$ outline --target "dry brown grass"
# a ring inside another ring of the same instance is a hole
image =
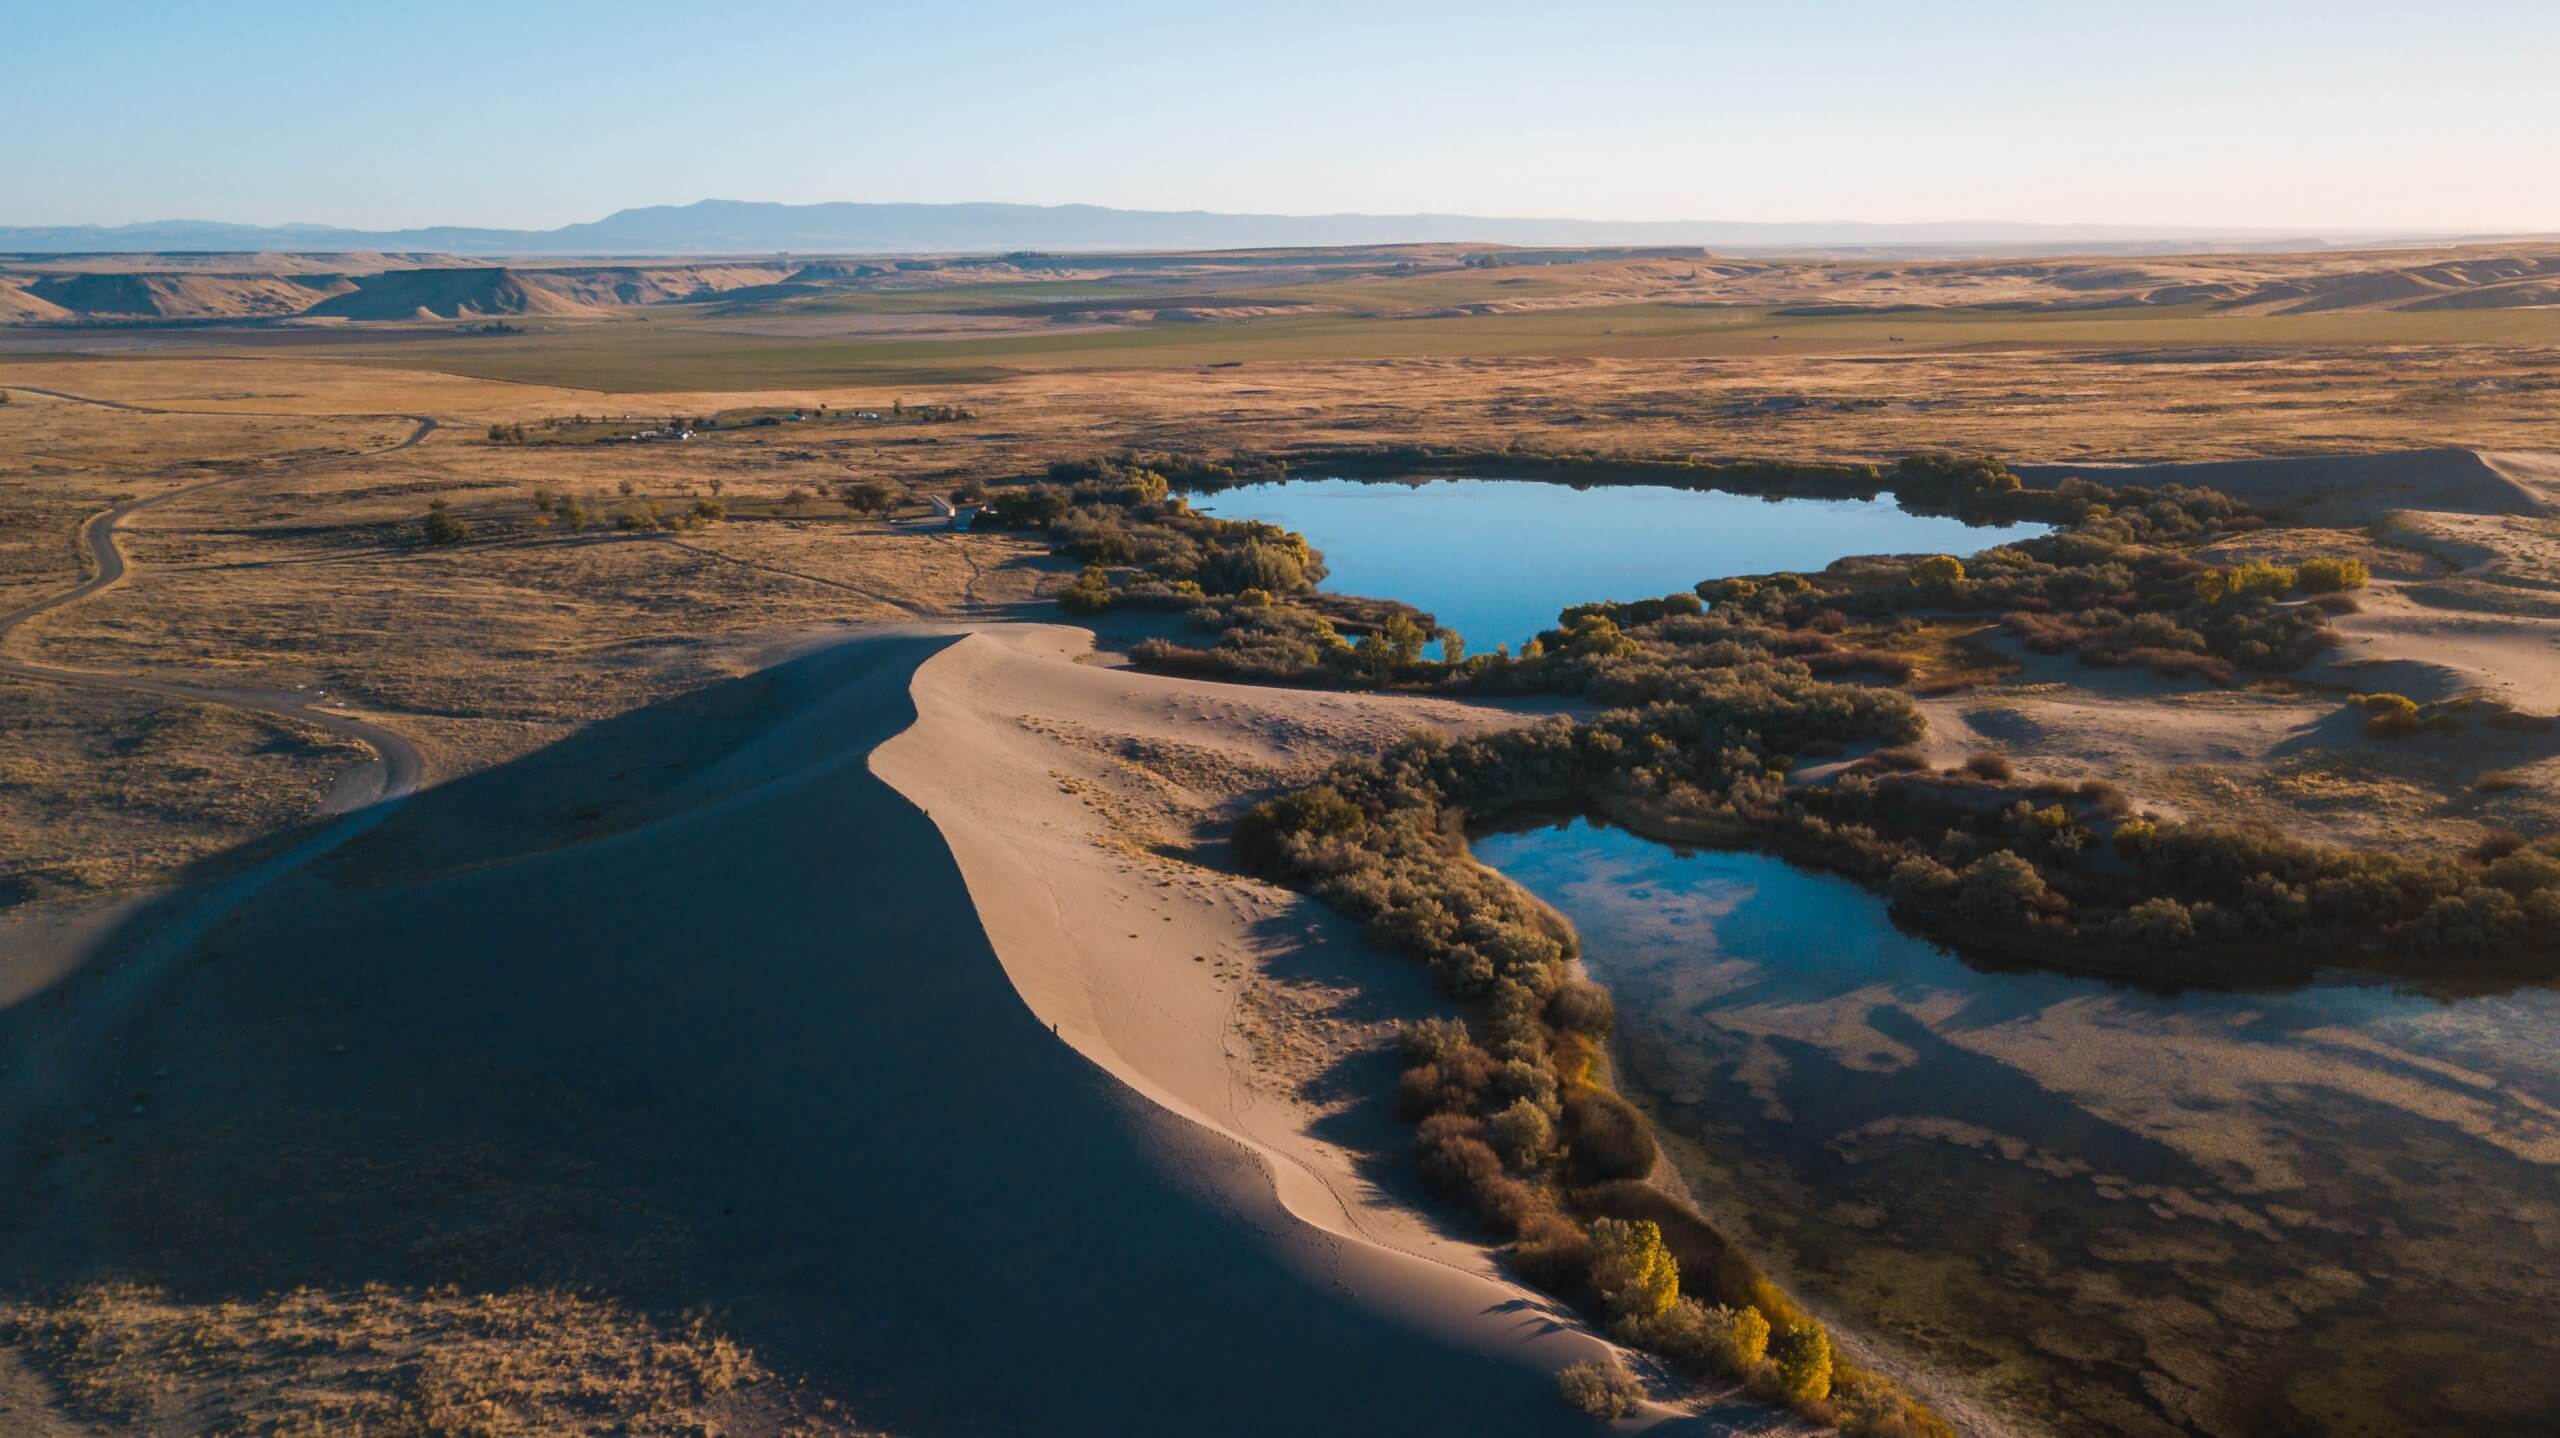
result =
[[[445,363],[445,343],[394,342],[361,365],[289,335],[225,357],[177,353],[0,362],[0,381],[189,412],[151,415],[20,395],[0,421],[0,606],[76,578],[71,531],[110,498],[246,465],[244,478],[136,517],[125,544],[137,567],[126,586],[28,626],[9,645],[19,658],[212,682],[321,688],[413,735],[440,776],[498,763],[586,724],[734,672],[773,637],[834,625],[1005,616],[1056,583],[1030,544],[998,536],[909,533],[849,516],[825,495],[846,480],[881,481],[907,495],[1037,470],[1055,457],[1128,447],[1211,452],[1386,444],[1812,458],[1882,458],[1919,448],[1983,449],[2019,459],[2185,459],[2458,444],[2497,449],[2541,445],[2560,351],[2515,345],[1907,345],[1849,340],[1764,354],[1452,357],[1000,371],[972,384],[904,379],[736,390],[703,381],[744,370],[675,366],[680,388],[648,395],[493,382],[409,367]],[[967,404],[976,420],[932,425],[815,424],[711,433],[683,446],[503,446],[482,438],[489,423],[608,412],[649,416],[790,403],[885,409],[895,400]],[[563,534],[534,511],[536,489],[575,495],[601,516],[635,498],[683,510],[717,484],[733,519],[687,535]],[[1958,632],[1879,640],[1917,663],[1926,692],[2000,682],[2011,662]],[[1499,274],[1544,305],[1571,308],[1627,282],[1621,265]],[[390,441],[413,411],[447,424],[419,447],[346,465],[267,474],[290,458]],[[71,871],[97,837],[62,843],[0,797],[0,822],[32,866]],[[2319,539],[2393,577],[2443,568],[2394,534],[2382,544],[2340,532]],[[2495,534],[2444,533],[2442,545],[2542,564],[2541,541],[2510,524]],[[475,530],[474,542],[426,551],[415,539],[429,501],[443,500]],[[64,794],[108,788],[97,760],[64,754],[56,786]],[[100,882],[142,878],[167,859],[138,846]],[[796,487],[821,496],[797,516],[779,504]],[[2507,584],[2479,604],[2534,592]]]
[[[706,1319],[663,1323],[606,1301],[550,1290],[468,1293],[450,1287],[415,1292],[377,1284],[347,1293],[304,1289],[250,1300],[192,1301],[149,1287],[102,1282],[52,1300],[0,1306],[0,1336],[46,1376],[63,1410],[122,1432],[325,1438],[354,1434],[448,1438],[546,1438],[568,1434],[680,1438],[716,1433],[852,1435],[861,1431],[826,1402],[797,1395]]]
[[[0,676],[0,823],[0,902],[126,887],[312,817],[340,770],[369,757],[365,750],[311,726],[225,708],[66,688]]]

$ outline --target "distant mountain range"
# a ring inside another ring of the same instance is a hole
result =
[[[542,230],[436,227],[382,231],[304,224],[265,227],[179,219],[118,226],[0,227],[0,253],[409,252],[480,255],[666,256],[715,254],[1186,250],[1436,243],[1536,246],[1698,245],[1739,250],[1892,248],[2024,252],[2073,248],[2117,251],[2203,245],[2225,248],[2314,248],[2411,236],[2340,232],[2319,235],[2263,230],[1971,222],[1903,224],[1680,221],[1636,222],[1477,217],[1439,214],[1302,216],[1130,210],[1084,205],[833,203],[798,205],[706,199],[695,204],[624,209],[599,220]]]

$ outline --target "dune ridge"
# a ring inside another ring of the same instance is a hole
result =
[[[67,973],[0,1010],[0,1044],[26,1076],[1,1102],[0,1259],[9,1298],[34,1302],[101,1281],[142,1284],[184,1305],[298,1290],[369,1296],[406,1342],[435,1343],[433,1284],[498,1293],[571,1288],[649,1315],[707,1310],[765,1366],[840,1399],[862,1424],[911,1433],[1551,1433],[1579,1428],[1543,1369],[1597,1343],[1490,1276],[1306,1222],[1315,1195],[1272,1158],[1270,1130],[1239,1137],[1163,1105],[1038,1021],[972,912],[971,887],[933,820],[870,770],[874,748],[924,723],[909,758],[939,769],[933,719],[959,677],[1003,680],[1002,644],[947,632],[868,632],[672,702],[599,723],[536,754],[364,813],[370,827],[309,864],[284,866],[190,933],[202,897],[183,892],[76,940]],[[161,1386],[168,1411],[131,1431],[184,1431],[189,1405],[289,1403],[320,1376],[276,1359],[303,1384],[243,1393],[217,1368]],[[1145,1010],[1143,985],[1108,1006],[1138,1026],[1109,1047],[1143,1060],[1135,1036],[1187,1029],[1188,1002]],[[1043,656],[1063,698],[1119,677]],[[174,933],[167,961],[118,972],[156,934]],[[1187,1068],[1130,1065],[1179,1101]],[[1215,685],[1155,690],[1161,703],[1216,703]],[[725,1432],[783,1433],[751,1409],[727,1414]],[[1341,734],[1318,726],[1274,743],[1331,747]],[[919,668],[946,651],[959,659],[917,686]],[[13,922],[0,953],[36,933]]]
[[[1090,796],[1125,764],[1061,735],[1110,734],[1123,746],[1173,745],[1197,765],[1219,752],[1236,764],[1285,767],[1345,741],[1382,740],[1423,722],[1468,731],[1517,722],[1515,716],[1439,701],[1242,688],[1078,664],[1093,648],[1090,632],[1062,625],[1008,625],[972,630],[918,667],[911,686],[918,720],[872,755],[872,771],[920,807],[953,850],[979,920],[1023,1003],[1066,1042],[1149,1102],[1252,1154],[1289,1219],[1332,1243],[1336,1280],[1348,1294],[1449,1341],[1544,1372],[1606,1351],[1550,1298],[1505,1278],[1479,1246],[1447,1235],[1381,1189],[1354,1151],[1315,1132],[1353,1127],[1347,1116],[1322,1114],[1270,1083],[1239,1036],[1240,978],[1225,978],[1201,955],[1233,960],[1234,973],[1300,948],[1331,949],[1412,1012],[1438,1006],[1417,970],[1364,950],[1355,930],[1290,892],[1145,853]],[[1393,1061],[1383,1053],[1343,1056],[1382,1095]]]

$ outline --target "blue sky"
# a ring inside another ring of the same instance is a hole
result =
[[[1625,219],[1876,220],[2000,219],[2197,226],[2560,230],[2560,0],[2090,5],[1847,0],[1426,4],[798,4],[485,4],[463,0],[408,6],[100,0],[0,0],[0,224],[119,223],[152,218],[547,227],[633,205],[697,200],[985,200],[1291,212],[1416,210]]]

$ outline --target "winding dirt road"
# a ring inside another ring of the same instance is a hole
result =
[[[225,706],[311,724],[360,743],[375,753],[375,761],[339,777],[320,812],[334,814],[402,797],[421,787],[427,774],[423,757],[410,741],[383,725],[321,707],[326,698],[302,691],[210,686],[30,663],[5,657],[6,644],[20,626],[37,616],[72,605],[121,584],[130,566],[116,542],[116,527],[135,513],[218,487],[380,457],[416,446],[440,426],[431,416],[354,416],[404,419],[414,423],[413,431],[394,444],[345,456],[311,460],[268,470],[219,477],[125,502],[94,515],[83,525],[79,536],[94,569],[90,577],[69,589],[0,614],[0,676]],[[11,384],[9,390],[103,408],[144,413],[184,413]]]

